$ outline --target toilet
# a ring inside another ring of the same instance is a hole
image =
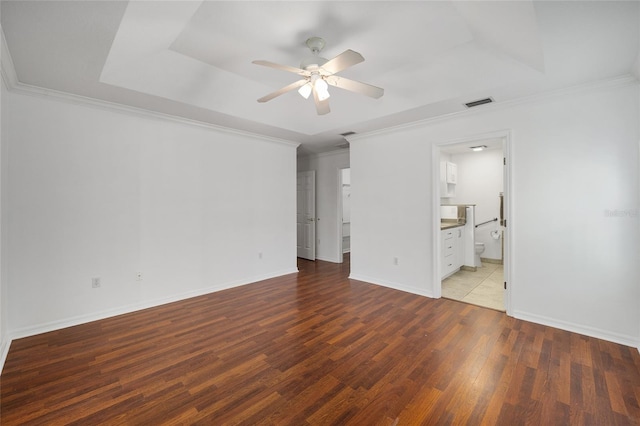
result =
[[[475,266],[479,268],[480,267],[482,267],[481,259],[480,255],[484,252],[485,248],[485,244],[480,242],[476,242],[475,245]]]

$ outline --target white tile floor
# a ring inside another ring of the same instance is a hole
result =
[[[503,311],[505,310],[503,297],[503,278],[504,274],[503,269],[503,265],[494,264],[483,262],[483,266],[474,272],[462,270],[456,273],[442,281],[442,297]]]

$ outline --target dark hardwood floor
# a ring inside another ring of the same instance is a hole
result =
[[[162,424],[385,425],[454,424],[610,425],[640,424],[640,356],[636,349],[510,318],[503,313],[445,299],[435,300],[347,279],[349,264],[299,261],[299,273],[117,317],[14,341],[0,379],[0,421],[1,425],[28,424],[111,424],[156,425]]]

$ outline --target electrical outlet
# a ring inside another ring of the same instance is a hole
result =
[[[97,288],[101,287],[101,279],[98,277],[93,277],[91,283],[92,281],[92,288]]]
[[[261,259],[263,258],[263,253],[261,252],[258,253],[258,258]]]
[[[143,280],[143,276],[142,272],[137,272],[136,275],[136,281],[141,281]]]
[[[394,257],[393,260],[393,264],[397,266],[399,263],[398,257]]]

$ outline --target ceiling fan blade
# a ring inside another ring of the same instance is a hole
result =
[[[313,94],[317,112],[318,115],[324,115],[329,113],[330,109],[328,99],[321,101],[318,96],[316,89],[314,87],[313,92]]]
[[[323,64],[321,68],[325,70],[329,75],[334,74],[359,63],[364,61],[363,56],[359,53],[349,49],[342,53]]]
[[[361,94],[374,98],[380,98],[384,93],[384,89],[371,85],[357,81],[348,79],[334,75],[325,77],[325,81],[330,85]]]
[[[310,72],[302,69],[286,65],[277,64],[269,61],[259,60],[255,60],[251,63],[264,66],[293,73],[303,76],[309,76]]]
[[[308,82],[307,78],[297,81],[278,90],[274,92],[264,96],[257,100],[261,103],[266,102],[276,97],[288,92],[296,89],[302,86]]]

